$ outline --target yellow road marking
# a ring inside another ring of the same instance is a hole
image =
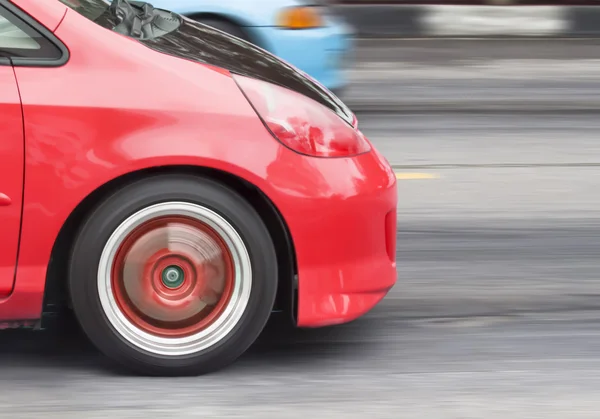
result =
[[[396,178],[400,180],[406,180],[427,179],[435,179],[439,178],[439,176],[435,174],[429,173],[396,173]]]

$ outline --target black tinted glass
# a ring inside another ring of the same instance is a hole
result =
[[[4,8],[0,6],[0,57],[19,58],[52,59],[59,59],[62,55],[61,51],[52,43],[46,38],[26,23]]]

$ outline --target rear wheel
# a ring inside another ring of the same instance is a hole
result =
[[[71,258],[69,285],[74,311],[83,329],[97,347],[112,359],[139,373],[155,375],[195,375],[217,370],[231,363],[251,345],[262,330],[270,314],[276,294],[277,270],[274,246],[267,230],[258,214],[245,200],[228,188],[211,180],[188,176],[171,175],[151,177],[127,186],[111,196],[93,212],[77,237]]]

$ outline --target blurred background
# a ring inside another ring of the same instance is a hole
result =
[[[258,418],[444,418],[461,419],[532,418],[557,419],[598,418],[600,410],[600,216],[600,118],[600,4],[596,1],[342,0],[323,2],[318,10],[295,4],[283,14],[277,1],[251,9],[274,10],[278,24],[268,26],[244,21],[250,1],[245,0],[237,12],[243,17],[203,10],[180,10],[193,17],[232,30],[292,62],[334,90],[358,114],[359,126],[394,166],[398,180],[398,283],[385,300],[367,316],[350,324],[318,330],[294,330],[275,317],[256,346],[234,366],[218,374],[194,379],[151,379],[116,375],[81,336],[7,332],[0,343],[0,415],[17,418]]]

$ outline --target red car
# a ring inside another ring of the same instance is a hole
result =
[[[136,373],[158,375],[201,374],[224,367],[241,355],[256,339],[273,311],[289,312],[297,327],[318,327],[348,322],[366,313],[384,297],[396,281],[396,179],[391,167],[359,130],[354,114],[335,96],[305,74],[263,50],[237,38],[146,3],[115,0],[0,0],[0,318],[2,327],[44,327],[49,317],[71,308],[83,330],[103,353]]]

